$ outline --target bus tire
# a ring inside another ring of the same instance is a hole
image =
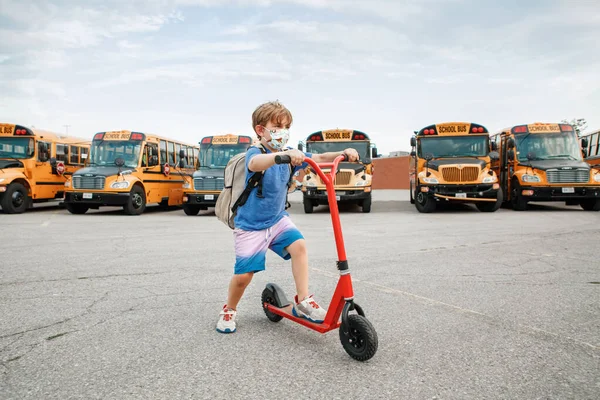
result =
[[[522,196],[520,184],[515,180],[513,183],[511,190],[511,203],[513,210],[518,211],[523,211],[527,210],[527,200]]]
[[[417,209],[420,213],[430,213],[434,212],[436,208],[436,204],[434,199],[423,192],[419,191],[416,196],[415,201],[415,205]]]
[[[139,215],[143,213],[146,207],[146,197],[144,191],[141,186],[135,184],[131,190],[129,198],[126,203],[123,207],[124,211],[128,215]]]
[[[1,205],[4,213],[9,214],[19,214],[25,212],[28,207],[29,201],[28,190],[23,184],[16,182],[12,182],[7,188],[2,199]]]
[[[497,198],[496,202],[480,202],[476,203],[476,206],[480,212],[494,212],[498,210],[501,206],[503,202],[502,190],[498,190],[497,194]]]
[[[410,204],[415,204],[415,198],[414,200],[415,196],[412,194],[414,193],[412,189],[412,186],[409,190],[410,198]]]
[[[372,201],[371,194],[369,194],[369,196],[365,199],[362,202],[362,212],[365,213],[370,213]]]
[[[309,214],[313,212],[313,205],[311,200],[306,198],[303,199],[304,211],[305,213]]]
[[[89,206],[84,204],[68,203],[66,203],[66,207],[68,211],[72,214],[84,214],[89,210]]]
[[[584,211],[600,211],[600,199],[585,199],[580,202],[580,205]]]
[[[194,216],[198,214],[200,210],[200,206],[188,205],[182,205],[183,209],[186,215],[190,216]]]

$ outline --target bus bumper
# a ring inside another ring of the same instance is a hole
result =
[[[494,190],[494,184],[477,184],[475,185],[439,185],[421,186],[421,192],[425,191],[428,195],[437,199],[437,200],[460,201],[486,202],[497,201],[500,190],[498,185]]]
[[[533,187],[521,186],[520,190],[523,197],[530,201],[565,201],[591,199],[600,199],[600,186],[572,187],[573,186],[565,187]]]
[[[188,205],[195,205],[203,207],[215,207],[219,194],[208,194],[188,193],[184,193],[183,198],[183,204]]]
[[[338,202],[361,202],[365,199],[370,197],[371,193],[370,191],[366,191],[362,190],[336,190],[336,197],[338,197]],[[310,200],[315,204],[323,205],[327,205],[328,203],[327,193],[325,189],[314,189],[308,188],[303,194],[304,199]]]
[[[65,195],[64,203],[83,204],[87,204],[91,206],[122,206],[126,204],[130,197],[129,192],[117,193],[107,193],[101,192],[91,193],[91,198],[83,198],[84,192],[66,192]],[[85,192],[87,196],[91,192]]]

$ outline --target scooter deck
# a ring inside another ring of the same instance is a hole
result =
[[[340,324],[340,320],[334,324],[320,323],[315,323],[308,320],[304,318],[294,316],[292,313],[292,304],[279,308],[273,305],[269,304],[265,304],[269,311],[276,314],[305,326],[321,333],[325,333],[332,330],[339,328]]]

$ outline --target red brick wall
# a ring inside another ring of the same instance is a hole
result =
[[[380,158],[374,159],[373,185],[373,189],[409,189],[409,182],[408,173],[410,156],[404,156],[402,157],[398,157]]]

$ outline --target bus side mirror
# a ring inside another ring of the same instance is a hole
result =
[[[530,161],[531,161],[537,158],[536,153],[534,152],[529,152],[527,155],[527,160]]]
[[[152,155],[151,157],[150,155],[149,166],[154,166],[158,165],[158,156],[156,155]]]
[[[181,159],[186,157],[186,153],[185,150],[181,149],[179,152],[179,158],[181,158]]]
[[[414,137],[411,137],[410,142],[410,146],[412,147],[416,147],[416,137],[412,136]]]
[[[430,161],[433,159],[433,155],[431,153],[427,153],[425,156],[425,160],[429,162]]]
[[[372,148],[372,155],[371,153],[372,158],[376,158],[378,157],[378,153],[377,148]]]
[[[498,150],[498,147],[496,142],[491,142],[491,150],[495,152]]]
[[[583,157],[583,158],[587,158],[588,156],[587,149],[582,149]]]
[[[499,160],[500,157],[498,152],[497,151],[493,151],[489,153],[489,156],[492,161],[496,161]]]
[[[181,169],[185,167],[185,160],[182,158],[181,158],[178,164],[178,167]]]
[[[303,147],[302,143],[298,143],[298,150],[300,151],[304,151],[303,148]]]
[[[513,161],[515,157],[514,150],[510,149],[512,150],[508,150],[507,155],[508,159],[512,161]]]
[[[416,157],[416,152],[417,151],[413,150],[410,152],[410,156],[412,157]]]
[[[587,148],[589,143],[588,144],[588,140],[587,138],[583,138],[581,141],[581,145],[583,149]]]
[[[49,159],[50,163],[51,166],[54,167],[56,166],[57,162],[56,158],[53,157]]]
[[[515,142],[513,138],[509,138],[507,142],[507,145],[509,149],[511,149],[515,148]]]
[[[118,167],[123,167],[125,164],[125,160],[123,158],[119,157],[115,159],[115,165]]]

